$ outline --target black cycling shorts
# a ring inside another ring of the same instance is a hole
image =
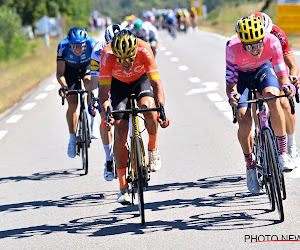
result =
[[[134,82],[130,84],[125,83],[113,77],[112,78],[110,94],[111,92],[111,98],[112,106],[113,110],[125,109],[129,109],[131,108],[129,98],[133,92],[136,96],[138,101],[143,97],[148,96],[153,98],[154,97],[152,88],[149,80],[145,72],[139,79]],[[114,114],[114,119],[117,120],[124,119],[128,120],[130,115],[126,114]]]
[[[75,68],[71,67],[66,64],[65,69],[64,76],[65,78],[69,89],[74,90],[78,90],[82,88],[81,84],[81,80],[83,79],[85,75],[90,75],[91,72],[90,67],[91,69],[91,64],[88,64],[86,67],[82,68]]]

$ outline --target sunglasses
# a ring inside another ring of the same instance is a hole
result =
[[[133,56],[133,57],[122,59],[124,58],[120,58],[116,57],[117,62],[121,64],[124,62],[131,63],[135,61],[136,57],[137,56]]]
[[[253,44],[243,44],[244,50],[247,51],[251,51],[255,49],[255,50],[262,49],[260,48],[264,47],[264,41],[262,40],[258,42]]]
[[[69,46],[73,49],[81,49],[86,47],[86,44],[80,45],[69,44],[71,45]]]

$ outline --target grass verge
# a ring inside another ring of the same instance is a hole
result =
[[[0,66],[0,72],[2,80],[0,83],[0,114],[6,110],[10,108],[16,103],[28,92],[35,87],[44,79],[49,76],[56,71],[56,53],[58,44],[61,40],[57,38],[51,38],[50,43],[50,47],[46,49],[43,38],[38,38],[31,42],[36,44],[32,47],[34,47],[34,52],[29,53],[23,57],[16,60],[12,60]],[[90,36],[94,37],[100,35],[97,33],[89,33]]]

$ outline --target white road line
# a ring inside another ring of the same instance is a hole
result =
[[[219,110],[223,112],[226,111],[231,111],[231,107],[228,102],[216,102],[214,103]]]
[[[15,123],[19,121],[22,117],[24,115],[14,115],[10,117],[6,122],[7,123]]]
[[[38,97],[37,95],[35,99],[38,100],[39,100],[43,99],[47,97],[48,93],[42,93],[38,95]]]
[[[196,94],[203,93],[211,91],[213,91],[217,90],[217,88],[219,84],[220,83],[214,82],[204,82],[202,84],[206,87],[202,88],[199,88],[193,89],[187,92],[186,95],[191,95]]]
[[[20,109],[23,110],[29,110],[33,108],[36,104],[37,103],[29,103],[25,105]]]
[[[300,168],[299,167],[295,169],[291,172],[289,173],[285,173],[291,178],[300,178]]]
[[[9,132],[6,130],[2,130],[4,131],[0,131],[0,140]]]
[[[172,55],[172,52],[167,51],[166,50],[165,55]]]
[[[53,78],[52,82],[54,83],[58,83],[57,78]]]
[[[56,88],[56,85],[55,84],[51,84],[47,86],[46,85],[45,91],[50,91]]]
[[[182,66],[179,66],[179,69],[183,71],[185,71],[189,70],[188,66],[184,65],[180,65]]]
[[[171,60],[171,62],[178,62],[180,60],[176,57],[172,57]]]
[[[207,97],[213,102],[218,102],[223,101],[223,98],[217,93],[213,93],[211,94],[207,94]]]
[[[190,82],[195,83],[201,82],[201,80],[197,77],[192,77],[188,79]]]

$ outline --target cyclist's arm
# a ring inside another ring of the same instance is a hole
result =
[[[290,73],[290,75],[294,76],[298,76],[299,72],[299,70],[296,63],[294,55],[288,55],[290,56],[285,56],[284,59],[285,64],[288,66]]]
[[[157,108],[158,107],[160,102],[162,102],[165,106],[165,97],[163,87],[160,79],[152,79],[154,80],[150,80],[151,85],[153,89],[154,97]]]
[[[107,107],[112,105],[111,104],[109,94],[110,93],[111,85],[101,85],[101,83],[100,83],[99,100],[101,108],[105,113],[107,111]]]
[[[61,86],[67,86],[67,84],[66,80],[64,76],[65,68],[65,61],[57,61],[57,68],[56,77],[58,81]]]

